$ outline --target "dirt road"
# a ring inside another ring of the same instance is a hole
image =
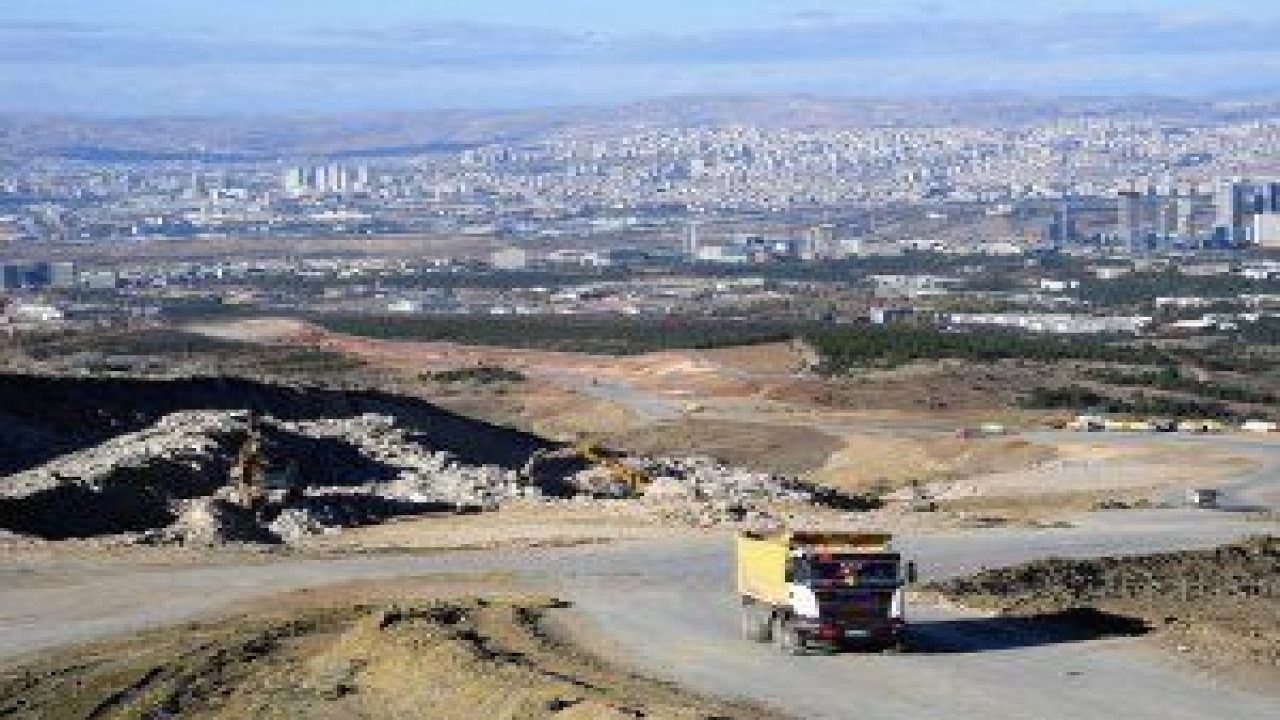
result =
[[[0,593],[0,659],[10,660],[43,649],[217,612],[239,602],[332,583],[443,573],[510,572],[523,581],[571,599],[592,627],[601,652],[616,652],[642,670],[714,694],[758,700],[810,718],[1114,718],[1280,717],[1280,698],[1227,688],[1151,654],[1139,639],[1062,643],[1001,622],[930,609],[914,617],[927,651],[898,656],[781,657],[770,648],[747,645],[736,637],[736,598],[732,595],[730,542],[726,535],[704,535],[601,547],[300,561],[243,566],[132,569],[124,566],[46,568],[10,566]],[[1213,545],[1263,529],[1223,512],[1155,511],[1102,513],[1081,518],[1076,527],[1052,530],[996,529],[904,538],[905,549],[919,557],[925,577],[935,578],[1047,555],[1094,555]]]

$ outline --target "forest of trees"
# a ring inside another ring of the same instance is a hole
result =
[[[1176,392],[1204,397],[1227,402],[1261,404],[1277,403],[1277,397],[1272,393],[1257,391],[1237,385],[1200,381],[1183,375],[1177,366],[1167,365],[1156,371],[1143,371],[1133,372],[1108,369],[1095,369],[1088,371],[1087,375],[1092,379],[1112,385],[1138,387],[1148,387],[1169,392]]]
[[[933,328],[898,325],[820,329],[808,332],[805,336],[821,355],[825,373],[836,374],[854,368],[867,366],[894,367],[918,360],[955,359],[984,362],[1008,359],[1021,359],[1050,362],[1068,359],[1143,364],[1164,357],[1159,351],[1148,346],[1133,347],[1109,343],[1103,339],[1043,337],[996,331],[974,332],[944,332]]]
[[[485,316],[419,315],[415,316],[317,315],[308,318],[332,331],[373,338],[430,341],[622,355],[674,349],[703,349],[790,340],[802,331],[799,327],[776,322],[697,318],[627,318],[615,316]]]
[[[1103,394],[1085,387],[1070,386],[1061,388],[1037,387],[1021,401],[1022,406],[1031,409],[1069,410],[1076,412],[1094,412],[1132,415],[1165,417],[1177,419],[1212,418],[1226,420],[1242,419],[1225,404],[1218,402],[1149,395],[1138,393],[1128,398],[1120,398]]]

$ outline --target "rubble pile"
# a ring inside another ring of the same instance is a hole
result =
[[[639,467],[654,479],[645,496],[666,497],[682,497],[695,500],[724,501],[739,503],[766,502],[783,502],[812,503],[818,500],[818,492],[811,486],[791,478],[726,466],[713,458],[702,456],[651,459],[639,462]]]
[[[177,519],[166,527],[142,533],[137,539],[140,544],[212,547],[239,543],[276,544],[281,539],[277,534],[262,526],[253,513],[223,499],[210,497],[178,502]]]
[[[367,414],[354,418],[281,423],[282,427],[309,437],[341,440],[351,444],[367,457],[398,472],[391,480],[369,483],[367,491],[385,498],[423,504],[436,503],[467,507],[492,508],[510,499],[524,494],[517,473],[496,466],[464,464],[454,453],[428,449],[426,438],[417,437],[397,425],[393,417]]]
[[[235,543],[288,543],[394,517],[427,513],[493,510],[516,500],[545,501],[554,498],[624,498],[645,503],[660,517],[697,525],[767,520],[768,506],[778,504],[839,505],[832,493],[793,479],[732,468],[707,457],[617,459],[593,466],[568,448],[544,456],[543,472],[533,474],[468,462],[444,448],[457,439],[407,430],[391,416],[367,414],[341,418],[282,420],[235,411],[184,411],[167,415],[153,425],[0,480],[0,530],[48,539],[128,537],[145,544],[207,546]],[[640,484],[619,481],[617,463],[626,463],[648,481]],[[249,447],[256,480],[246,485],[240,479]]]
[[[174,501],[211,495],[225,484],[231,457],[244,432],[244,417],[218,412],[184,412],[171,415],[144,431],[130,433],[0,480],[0,528],[53,539],[147,530],[167,523],[176,518]]]
[[[352,418],[286,422],[267,418],[252,420],[246,411],[185,411],[168,415],[151,427],[116,438],[0,480],[0,529],[52,539],[135,533],[143,543],[200,545],[293,539],[377,521],[393,515],[430,511],[491,508],[511,498],[530,494],[520,488],[517,474],[497,467],[466,465],[450,452],[432,450],[386,416],[365,415]],[[289,487],[268,492],[268,505],[255,514],[237,507],[228,484],[238,450],[249,436],[251,423],[260,428],[268,455],[277,455],[276,476],[287,458]]]
[[[706,527],[729,523],[770,524],[778,520],[774,512],[779,505],[822,506],[847,510],[866,509],[869,503],[863,498],[845,495],[834,490],[803,482],[795,478],[757,472],[730,466],[705,456],[651,458],[625,458],[618,460],[651,480],[640,489],[641,500],[654,509],[659,517],[675,523]],[[606,467],[594,466],[571,474],[564,482],[581,493],[599,498],[619,498],[628,496],[629,489]]]

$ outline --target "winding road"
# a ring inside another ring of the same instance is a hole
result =
[[[502,551],[281,562],[259,565],[144,569],[112,567],[60,577],[8,566],[0,592],[0,661],[68,644],[214,613],[240,602],[327,584],[434,574],[504,571],[572,600],[602,653],[615,654],[643,671],[709,693],[765,702],[806,718],[1113,718],[1174,720],[1211,717],[1280,718],[1280,698],[1225,687],[1151,651],[1141,640],[1125,638],[1065,643],[1004,621],[920,607],[912,619],[925,651],[895,656],[860,655],[784,657],[769,647],[751,645],[736,638],[736,599],[731,590],[731,544],[728,534],[554,550]],[[1048,530],[990,529],[902,538],[903,549],[919,559],[924,577],[935,578],[1052,554],[1082,556],[1216,545],[1260,528],[1229,513],[1146,511],[1102,513],[1081,517],[1074,527]]]

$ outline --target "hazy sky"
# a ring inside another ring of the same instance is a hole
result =
[[[806,93],[841,95],[915,95],[1017,90],[1045,95],[1150,93],[1184,95],[1270,93],[1280,90],[1280,5],[1266,0],[762,0],[169,0],[0,0],[0,110],[139,114],[347,112],[465,107],[509,107],[610,102],[679,94]]]

